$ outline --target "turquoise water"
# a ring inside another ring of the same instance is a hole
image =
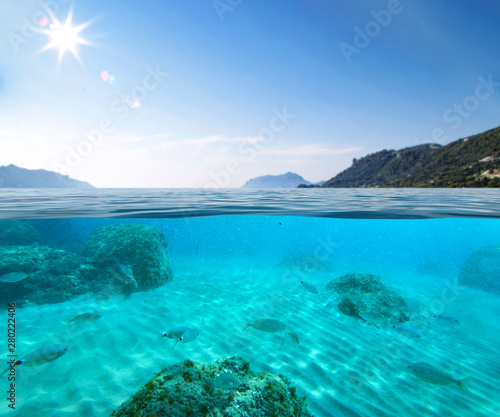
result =
[[[500,282],[500,260],[490,248],[500,248],[500,221],[497,191],[452,190],[410,193],[402,191],[344,190],[337,195],[317,193],[307,201],[309,191],[247,194],[219,191],[204,194],[206,199],[196,209],[186,192],[173,195],[149,190],[142,198],[136,189],[128,194],[109,190],[94,198],[68,193],[44,197],[41,191],[7,191],[0,205],[0,217],[20,219],[40,232],[44,246],[81,255],[93,232],[104,226],[138,224],[154,227],[166,238],[173,280],[145,291],[114,291],[102,298],[102,293],[87,292],[71,297],[56,285],[51,291],[60,302],[40,303],[20,302],[16,310],[16,352],[22,357],[43,346],[56,343],[68,345],[68,351],[58,359],[35,367],[17,366],[16,410],[9,409],[7,399],[2,400],[0,416],[107,416],[163,368],[186,359],[209,364],[223,357],[238,355],[249,361],[252,369],[286,375],[308,399],[309,411],[316,416],[500,416],[500,294],[483,283],[479,273],[472,286],[459,280],[471,255],[480,253],[477,268],[484,268],[493,282]],[[418,338],[398,331],[389,323],[380,326],[342,313],[338,296],[326,288],[326,284],[350,273],[375,274],[406,301],[411,317],[405,324],[418,333]],[[455,379],[471,378],[468,390],[455,384],[439,385],[417,377],[407,366],[424,361]],[[265,318],[281,320],[299,336],[300,344],[293,343],[286,334],[260,332],[253,328],[242,331],[248,322]],[[159,334],[182,324],[199,329],[197,340],[175,346]],[[2,283],[2,303],[23,295],[30,278],[16,283]],[[98,312],[100,319],[79,323],[77,329],[68,330],[67,321],[85,312]],[[134,270],[137,261],[132,243],[129,263]],[[7,354],[7,335],[0,339],[1,353]],[[0,260],[0,275],[7,272],[5,258]],[[317,295],[307,290],[301,281],[316,287]],[[433,317],[439,314],[454,317],[458,322]],[[6,374],[0,378],[2,388],[8,388]],[[257,215],[253,212],[284,214],[288,215]],[[16,203],[24,210],[14,212]]]
[[[266,215],[283,215],[346,218],[406,218],[431,218],[454,217],[500,218],[500,191],[496,189],[272,189],[268,190],[242,189],[99,189],[87,191],[67,189],[1,189],[0,218],[84,218],[101,217],[148,218],[201,217],[239,214]]]

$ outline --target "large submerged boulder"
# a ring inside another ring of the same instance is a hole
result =
[[[500,295],[500,244],[487,247],[481,250],[474,252],[464,263],[459,274],[459,284],[465,286],[493,293]]]
[[[15,246],[22,246],[41,245],[43,240],[41,234],[33,227],[21,221],[15,220],[0,220],[0,245]]]
[[[168,253],[166,240],[162,233],[153,227],[139,224],[121,224],[101,227],[93,232],[86,242],[83,254],[91,262],[93,269],[84,274],[85,279],[92,281],[92,286],[101,291],[109,287],[122,286],[125,292],[140,291],[156,288],[170,281],[173,275]]]
[[[345,315],[352,316],[376,326],[381,327],[389,324],[396,325],[410,320],[410,314],[408,306],[404,299],[393,290],[384,285],[378,276],[372,274],[354,273],[350,273],[330,282],[326,286],[327,290],[335,292],[340,296],[340,301],[338,305],[339,310]]]
[[[38,304],[62,302],[79,295],[92,292],[101,300],[120,294],[127,296],[133,292],[157,287],[171,280],[172,273],[167,250],[167,244],[163,235],[155,228],[136,224],[108,226],[96,230],[87,241],[83,255],[42,245],[40,236],[32,227],[21,222],[7,221],[7,232],[0,239],[0,259],[0,277],[13,273],[27,274],[27,277],[17,282],[0,282],[0,303],[15,302],[20,305],[27,304]],[[20,244],[13,245],[14,241]]]
[[[16,272],[26,274],[28,277],[18,282],[0,282],[0,303],[6,305],[10,302],[15,302],[20,305],[27,304],[37,304],[61,302],[89,291],[89,287],[80,281],[81,270],[85,267],[85,260],[75,253],[50,248],[46,246],[0,246],[0,276]]]
[[[249,363],[238,357],[232,357],[207,366],[203,364],[194,363],[189,360],[165,368],[147,383],[127,401],[111,414],[112,417],[135,417],[206,416],[210,417],[231,416],[253,416],[307,417],[312,416],[307,409],[305,398],[297,395],[296,390],[284,377],[266,373],[257,374],[250,371]]]

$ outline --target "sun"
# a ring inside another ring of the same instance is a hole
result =
[[[72,10],[70,10],[65,22],[61,23],[54,15],[51,15],[52,23],[50,25],[48,30],[40,30],[40,32],[50,37],[50,41],[38,52],[42,52],[51,49],[58,49],[58,65],[60,64],[64,55],[67,51],[71,52],[76,59],[80,62],[79,51],[79,45],[90,45],[91,43],[79,36],[80,32],[88,26],[91,22],[86,22],[77,26],[72,26]]]

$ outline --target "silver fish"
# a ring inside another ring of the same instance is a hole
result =
[[[230,389],[237,388],[241,383],[236,377],[229,372],[223,372],[215,379],[209,391],[209,394],[213,388]]]
[[[133,272],[129,266],[127,265],[121,264],[117,264],[118,267],[122,274],[126,276],[126,277],[133,278]]]
[[[411,369],[412,373],[424,381],[437,385],[446,385],[455,384],[462,388],[467,389],[468,385],[470,384],[471,378],[467,378],[459,380],[455,379],[451,376],[441,371],[429,364],[421,362],[411,364],[409,367]]]
[[[318,292],[316,288],[312,285],[304,281],[301,281],[301,283],[307,291],[314,294],[318,294]]]
[[[1,276],[0,278],[0,282],[9,283],[13,283],[18,282],[27,278],[28,276],[27,274],[20,272],[13,272]]]
[[[272,319],[261,319],[247,324],[247,326],[242,330],[245,331],[248,327],[252,327],[258,330],[270,333],[273,333],[283,331],[287,329],[287,326],[282,322],[278,320]]]
[[[170,339],[179,339],[183,333],[187,330],[188,330],[188,327],[182,326],[178,326],[180,327],[175,327],[169,330],[169,331],[162,334],[163,337],[166,337]]]
[[[190,342],[194,340],[198,337],[199,333],[199,331],[195,329],[191,329],[189,328],[184,332],[183,332],[179,339],[182,343],[186,343]]]
[[[85,322],[91,322],[96,320],[100,318],[101,317],[99,314],[95,313],[83,313],[78,315],[72,319],[67,323],[67,326],[74,322],[76,323]]]
[[[28,367],[32,367],[41,365],[55,360],[59,358],[65,354],[69,348],[67,345],[51,344],[36,350],[27,355],[23,358],[15,362],[15,366],[23,365]],[[0,375],[1,376],[10,369],[10,367],[3,371]]]
[[[433,317],[440,320],[449,322],[454,323],[459,323],[459,320],[455,317],[450,315],[438,314],[436,315],[433,316]]]
[[[407,325],[400,325],[396,326],[393,326],[397,332],[403,336],[411,338],[419,338],[421,337],[418,331],[412,327]]]

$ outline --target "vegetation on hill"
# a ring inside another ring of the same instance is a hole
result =
[[[500,127],[480,134],[452,142],[444,146],[433,144],[420,145],[399,150],[383,150],[366,156],[358,160],[354,159],[352,166],[326,182],[322,187],[331,188],[370,187],[500,187]]]

